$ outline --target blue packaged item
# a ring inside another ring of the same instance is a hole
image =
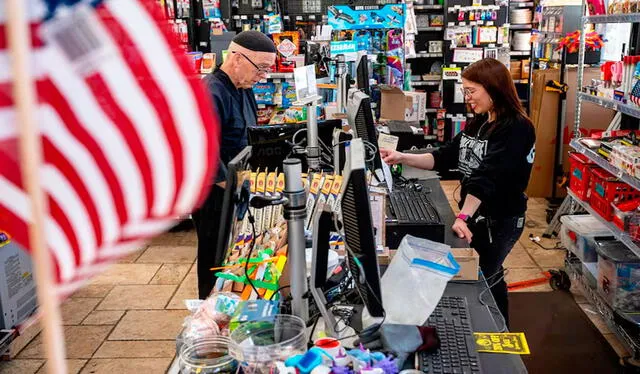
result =
[[[258,83],[254,85],[253,89],[257,105],[258,104],[269,105],[273,105],[274,103],[275,84],[271,82],[267,82],[265,83]]]
[[[385,36],[383,31],[374,31],[372,41],[372,48],[374,53],[378,53],[386,51],[385,50],[385,44],[384,42]]]
[[[288,83],[289,82],[284,82],[282,85],[282,108],[286,109],[292,106],[293,104],[297,99],[295,88],[295,86]]]
[[[355,41],[357,45],[357,50],[360,51],[366,51],[370,54],[372,52],[371,33],[367,31],[359,31],[355,36]]]

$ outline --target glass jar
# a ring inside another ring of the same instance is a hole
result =
[[[180,374],[206,374],[229,373],[235,373],[237,369],[237,361],[228,355],[228,346],[230,341],[228,337],[218,336],[218,337],[199,339],[184,343],[180,351],[179,358]]]

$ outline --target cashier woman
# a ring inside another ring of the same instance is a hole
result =
[[[220,122],[221,129],[220,162],[214,186],[203,205],[192,213],[198,239],[198,282],[199,296],[202,300],[209,295],[214,285],[214,276],[210,268],[220,264],[214,264],[224,190],[221,184],[226,180],[226,165],[248,144],[247,135],[247,128],[257,124],[257,107],[252,88],[254,84],[263,79],[275,63],[276,51],[274,44],[267,36],[257,31],[246,31],[238,34],[232,41],[228,49],[229,53],[224,63],[211,74],[205,77],[204,81],[213,99]]]
[[[466,104],[477,116],[452,141],[430,154],[407,154],[385,149],[380,150],[383,160],[388,164],[402,164],[424,169],[446,170],[457,169],[462,173],[460,211],[451,229],[460,237],[467,240],[479,255],[481,269],[489,284],[499,281],[491,290],[498,306],[508,325],[508,310],[507,287],[503,277],[503,262],[523,232],[527,202],[527,197],[524,192],[528,184],[535,153],[535,134],[533,126],[521,104],[509,72],[502,63],[494,59],[487,58],[474,63],[462,72],[462,88]]]

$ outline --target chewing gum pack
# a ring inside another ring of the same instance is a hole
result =
[[[309,229],[308,228],[311,221],[311,217],[313,213],[317,199],[319,193],[324,179],[322,174],[313,174],[309,190],[307,201],[306,210],[307,214],[305,220],[305,228]]]
[[[256,195],[265,196],[266,186],[267,173],[266,170],[258,173],[256,181]],[[265,215],[265,209],[263,208],[261,209],[256,209],[255,222],[256,236],[260,236],[262,234],[263,222]]]
[[[268,206],[264,208],[264,215],[262,229],[261,231],[264,232],[268,231],[269,229],[273,227],[273,214],[274,206]],[[266,185],[265,196],[271,197],[275,194],[277,169],[275,172],[271,172],[267,174]]]
[[[272,227],[277,226],[283,218],[283,205],[277,205],[273,207],[272,223]],[[277,177],[275,190],[277,194],[282,194],[285,186],[284,173],[278,173]]]

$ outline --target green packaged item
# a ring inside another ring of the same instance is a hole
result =
[[[233,331],[244,322],[261,321],[269,322],[279,311],[279,301],[275,300],[274,301],[261,299],[259,300],[254,300],[242,301],[238,306],[231,320],[229,327],[230,331]]]

